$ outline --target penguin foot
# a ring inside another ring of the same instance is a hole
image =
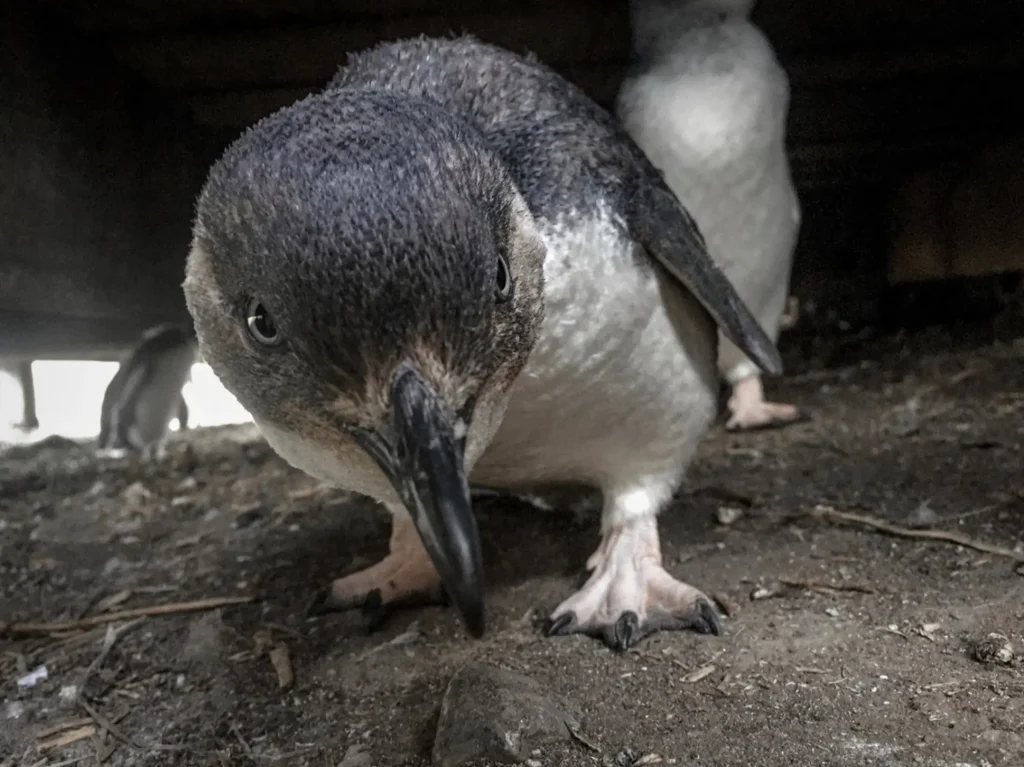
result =
[[[160,463],[167,459],[167,450],[166,446],[162,441],[144,446],[140,452],[139,457],[141,462],[148,463]]]
[[[677,580],[663,568],[655,518],[645,515],[614,528],[605,534],[600,546],[586,563],[591,575],[582,588],[556,608],[549,619],[545,632],[548,637],[581,633],[599,638],[612,650],[625,650],[657,631],[693,629],[699,633],[717,635],[721,633],[720,621],[710,598],[698,589]]]
[[[750,430],[783,427],[804,419],[797,407],[787,404],[769,402],[765,400],[762,382],[759,374],[741,379],[734,384],[731,397],[728,402],[730,416],[726,423],[726,429],[730,431]]]
[[[318,592],[307,609],[307,615],[314,616],[360,608],[367,621],[368,630],[373,631],[381,627],[397,609],[447,602],[439,576],[422,543],[411,519],[403,517],[394,519],[389,554],[377,563],[365,569],[337,579],[328,587]]]

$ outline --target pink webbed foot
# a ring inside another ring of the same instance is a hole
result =
[[[730,415],[726,423],[726,430],[736,431],[783,427],[800,421],[804,418],[798,408],[790,404],[774,403],[765,401],[762,382],[759,375],[752,375],[734,383],[728,405]]]
[[[546,631],[548,636],[582,633],[602,639],[613,650],[625,650],[657,631],[690,629],[707,634],[721,634],[719,619],[711,600],[701,591],[676,579],[663,568],[656,519],[652,514],[631,520],[607,530],[598,549],[588,560],[589,579],[579,591],[560,604],[551,615]]]
[[[372,566],[337,579],[328,587],[319,592],[308,609],[308,615],[318,615],[360,608],[368,619],[371,631],[380,626],[395,609],[434,604],[447,603],[439,575],[423,545],[411,519],[399,516],[393,523],[389,554]]]

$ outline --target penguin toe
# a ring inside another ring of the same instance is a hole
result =
[[[811,420],[807,414],[793,405],[788,404],[760,401],[755,403],[749,403],[741,402],[732,409],[725,425],[726,430],[732,432],[755,431],[780,429]]]
[[[656,632],[689,630],[706,635],[720,635],[722,631],[721,619],[712,602],[703,592],[676,579],[658,564],[643,559],[632,571],[619,573],[617,578],[593,578],[559,606],[548,620],[544,634],[548,637],[584,634],[600,640],[613,651],[626,651]]]
[[[549,619],[544,629],[544,635],[548,637],[569,635],[577,632],[577,620],[574,612],[570,611]]]
[[[632,611],[626,611],[612,624],[606,627],[600,632],[602,640],[611,649],[615,651],[625,651],[639,642],[650,633],[646,623],[641,621],[638,615]]]

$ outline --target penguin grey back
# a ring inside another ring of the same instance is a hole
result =
[[[481,131],[488,145],[504,162],[535,216],[552,219],[573,210],[581,202],[605,201],[618,190],[624,190],[641,176],[632,147],[613,119],[583,93],[542,64],[468,37],[444,41],[423,37],[352,54],[327,88],[352,88],[394,91],[439,103]]]
[[[387,90],[433,101],[478,128],[491,149],[500,157],[535,217],[552,221],[581,213],[581,208],[606,206],[621,213],[620,223],[654,258],[695,295],[727,335],[763,369],[778,374],[782,368],[778,352],[720,270],[707,257],[704,243],[693,217],[677,201],[654,166],[620,123],[579,89],[545,65],[467,36],[452,40],[424,38],[385,44],[352,56],[330,83],[329,89]]]
[[[100,449],[131,449],[142,450],[160,445],[165,437],[170,421],[177,415],[183,427],[187,426],[188,411],[181,393],[196,360],[196,340],[193,328],[177,324],[163,324],[151,328],[144,332],[139,343],[126,355],[105,391],[101,407],[101,425],[98,445]]]

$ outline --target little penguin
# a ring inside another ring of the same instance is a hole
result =
[[[181,430],[188,429],[188,408],[181,391],[190,378],[192,367],[197,362],[198,343],[192,328],[176,323],[166,323],[149,328],[122,362],[106,389],[101,407],[101,428],[97,446],[102,451],[140,450],[144,458],[161,458],[165,453],[165,443],[171,420],[177,417]]]
[[[384,43],[352,56],[325,89],[263,118],[236,140],[214,164],[199,195],[183,287],[205,361],[250,414],[270,445],[292,465],[328,483],[378,500],[393,516],[389,554],[373,566],[335,581],[312,602],[311,613],[358,608],[385,611],[422,599],[453,603],[471,637],[485,632],[485,582],[470,485],[512,491],[563,483],[601,490],[601,542],[588,563],[590,580],[551,613],[546,634],[587,633],[621,650],[659,628],[718,633],[720,620],[705,593],[674,578],[663,566],[657,524],[717,409],[716,323],[765,371],[782,370],[777,349],[710,258],[695,223],[620,124],[579,89],[538,61],[469,37],[423,38]]]
[[[616,107],[618,117],[698,223],[710,252],[773,342],[788,323],[790,272],[802,215],[792,180],[785,147],[786,124],[790,98],[788,78],[765,35],[748,18],[755,0],[629,0],[635,64],[619,91]],[[760,371],[735,343],[723,337],[719,353],[719,371],[731,388],[726,428],[732,430],[782,426],[803,418],[796,406],[766,401]]]

